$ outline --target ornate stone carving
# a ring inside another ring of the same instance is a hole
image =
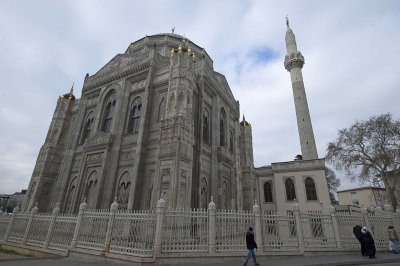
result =
[[[107,145],[111,144],[113,142],[114,136],[111,134],[105,133],[101,131],[100,131],[95,134],[96,135],[91,136],[85,140],[84,147],[84,149],[88,149],[90,147]]]

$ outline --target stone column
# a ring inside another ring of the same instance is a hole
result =
[[[337,248],[342,248],[341,240],[339,231],[338,220],[336,214],[336,210],[334,206],[332,205],[331,204],[329,208],[331,217],[332,225],[333,229],[335,238],[337,244]]]
[[[300,254],[304,254],[305,246],[303,233],[299,208],[299,206],[297,202],[293,207],[293,212],[295,217],[296,223],[296,228],[298,241],[299,251]]]
[[[213,198],[211,195],[211,200],[208,206],[208,247],[209,253],[214,254],[216,253],[216,206],[213,200]]]
[[[28,236],[32,223],[33,220],[35,215],[38,211],[38,202],[36,202],[35,206],[32,208],[30,216],[26,227],[24,235],[22,240],[22,244],[25,245],[27,241]]]
[[[262,237],[261,218],[260,207],[257,203],[257,201],[255,198],[255,203],[253,207],[254,217],[255,215],[255,235],[256,239],[255,239],[259,250],[263,252],[263,244]]]
[[[118,208],[117,199],[117,197],[115,197],[114,201],[111,205],[110,210],[109,219],[108,223],[106,236],[105,243],[103,251],[103,253],[109,252],[110,244],[112,233],[113,224],[115,219],[116,212]]]
[[[53,210],[53,215],[47,232],[46,239],[43,245],[43,248],[48,248],[48,247],[53,230],[56,218],[58,215],[60,211],[60,205],[61,204],[57,203],[55,208]]]
[[[73,237],[72,239],[71,248],[75,248],[77,244],[77,240],[81,223],[82,219],[83,216],[86,208],[87,207],[86,198],[84,198],[83,202],[80,204],[77,221]]]
[[[157,204],[156,217],[156,226],[154,244],[153,251],[153,255],[161,254],[161,247],[162,233],[163,223],[165,212],[165,202],[162,194],[161,197]]]
[[[17,215],[20,210],[20,209],[17,205],[13,210],[13,214],[7,228],[6,233],[5,235],[2,243],[5,243],[8,239],[9,236],[11,232],[12,226]]]

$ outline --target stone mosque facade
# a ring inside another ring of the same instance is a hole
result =
[[[304,211],[311,210],[322,211],[327,210],[330,204],[325,172],[325,159],[318,159],[301,70],[304,63],[304,57],[297,49],[295,37],[287,22],[286,40],[287,52],[284,65],[291,77],[302,155],[302,160],[274,163],[269,166],[255,168],[253,161],[252,125],[243,118],[240,122],[240,104],[234,97],[225,77],[213,69],[213,62],[205,50],[183,36],[173,33],[148,36],[130,44],[124,54],[118,54],[94,75],[86,74],[80,100],[73,95],[73,90],[59,97],[47,135],[36,162],[22,210],[29,211],[37,202],[40,212],[50,212],[59,202],[62,213],[76,213],[81,202],[85,200],[90,209],[107,209],[116,197],[120,209],[134,210],[141,209],[154,209],[159,198],[163,195],[168,208],[207,208],[212,196],[218,209],[250,210],[256,199],[263,210],[285,214],[297,207]]]

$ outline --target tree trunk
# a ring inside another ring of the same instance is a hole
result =
[[[385,185],[385,187],[388,193],[389,199],[391,202],[392,207],[394,212],[396,211],[397,207],[397,199],[395,194],[394,191],[395,188],[391,186],[390,185],[387,179],[388,178],[382,178],[383,181]]]

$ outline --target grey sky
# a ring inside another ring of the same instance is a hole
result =
[[[400,119],[399,99],[400,69],[398,49],[400,45],[400,2],[395,1],[144,1],[15,1],[2,1],[0,12],[0,63],[2,103],[0,107],[0,193],[11,193],[27,187],[33,170],[38,152],[45,139],[58,96],[68,91],[75,81],[75,96],[80,97],[83,80],[86,73],[94,74],[118,53],[124,53],[129,44],[147,35],[168,32],[175,26],[175,32],[186,36],[200,46],[204,47],[214,61],[214,69],[226,76],[235,97],[240,101],[241,111],[252,124],[255,165],[260,166],[276,162],[292,160],[300,151],[290,77],[283,65],[285,53],[285,17],[289,14],[290,24],[296,36],[298,48],[305,57],[303,74],[319,157],[325,156],[327,143],[335,139],[338,129],[347,127],[357,119],[363,120],[373,115],[390,112],[396,119]],[[342,189],[358,186],[342,179]]]

